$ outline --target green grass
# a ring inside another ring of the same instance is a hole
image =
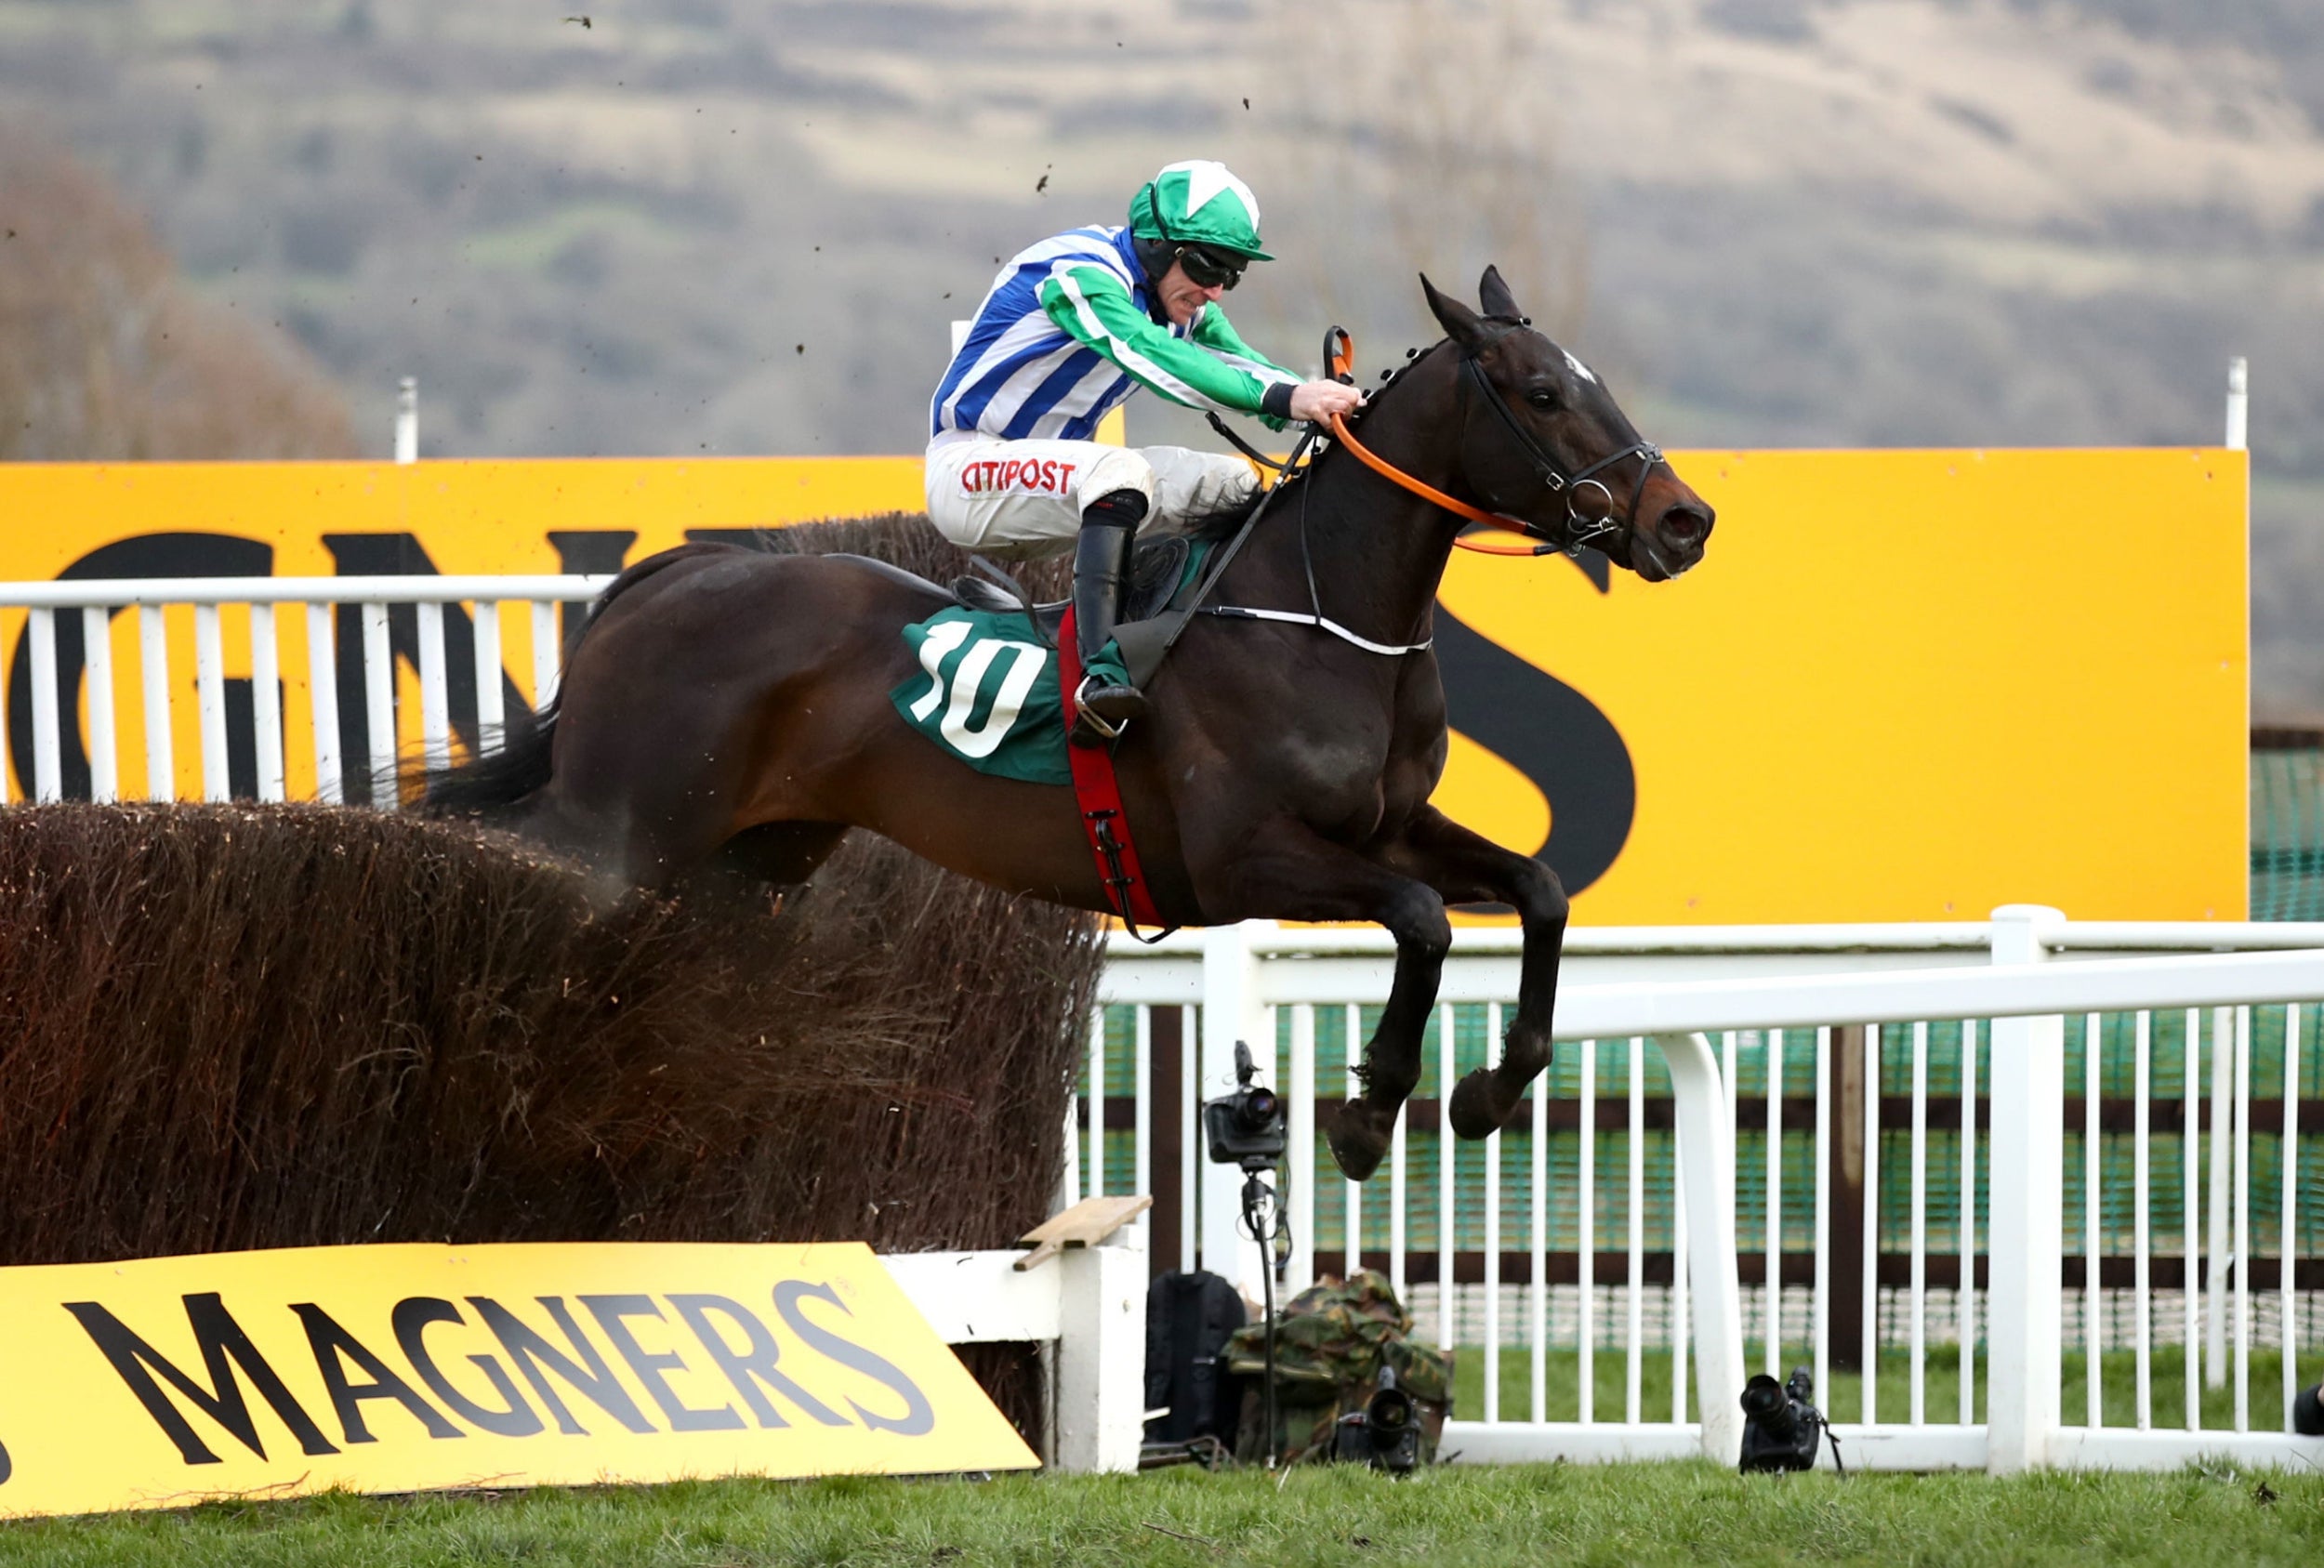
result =
[[[464,1563],[974,1565],[978,1564],[1719,1563],[2312,1562],[2324,1545],[2324,1477],[2238,1474],[2220,1466],[2162,1475],[1742,1477],[1698,1463],[1622,1467],[1538,1466],[1432,1470],[1403,1483],[1348,1469],[1208,1475],[1187,1469],[1116,1478],[1009,1477],[987,1482],[842,1480],[794,1484],[736,1481],[637,1489],[512,1494],[496,1499],[324,1497],[0,1527],[0,1561],[66,1564],[460,1564]]]
[[[2178,1347],[2156,1347],[2151,1360],[2150,1407],[2152,1425],[2159,1429],[2185,1428],[2184,1357]],[[1932,1424],[1961,1422],[1958,1351],[1952,1346],[1931,1346],[1927,1352],[1923,1389],[1923,1418]],[[2276,1352],[2254,1351],[2251,1354],[2250,1427],[2258,1432],[2283,1430],[2281,1364]],[[2135,1427],[2135,1361],[2131,1351],[2106,1351],[2101,1356],[2102,1413],[2106,1427]],[[1910,1419],[1909,1373],[1905,1350],[1884,1348],[1877,1367],[1876,1418],[1883,1424]],[[1572,1351],[1554,1351],[1545,1359],[1546,1419],[1569,1422],[1578,1417],[1578,1358]],[[1593,1370],[1593,1414],[1602,1422],[1625,1420],[1625,1353],[1618,1347],[1598,1349]],[[1530,1351],[1504,1349],[1499,1368],[1501,1420],[1531,1419]],[[1646,1353],[1641,1367],[1641,1417],[1651,1422],[1671,1417],[1670,1357],[1659,1351]],[[1459,1419],[1483,1419],[1484,1358],[1481,1349],[1467,1346],[1456,1357],[1454,1415]],[[1862,1420],[1862,1378],[1855,1373],[1835,1371],[1830,1389],[1819,1390],[1816,1402],[1834,1420],[1852,1424]],[[2080,1353],[2068,1352],[2063,1363],[2061,1416],[2069,1425],[2086,1421],[2085,1363]],[[2234,1418],[2233,1388],[2202,1390],[2202,1425],[2206,1430],[2231,1430]],[[1789,1348],[1777,1376],[1812,1359],[1804,1348]],[[1974,1421],[1985,1418],[1984,1363],[1978,1364]],[[1746,1373],[1763,1369],[1763,1351],[1755,1344],[1746,1351]],[[1690,1361],[1689,1419],[1697,1418]],[[2304,1380],[2315,1381],[2320,1366],[2309,1365]]]

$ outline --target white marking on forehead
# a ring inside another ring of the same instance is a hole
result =
[[[1571,371],[1584,380],[1595,384],[1598,379],[1589,367],[1569,350],[1561,349],[1566,362]]]

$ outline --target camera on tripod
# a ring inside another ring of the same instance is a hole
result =
[[[1256,1070],[1248,1043],[1238,1040],[1235,1051],[1237,1087],[1230,1093],[1206,1102],[1201,1110],[1211,1162],[1240,1166],[1248,1172],[1271,1168],[1282,1160],[1287,1147],[1287,1116],[1283,1101],[1272,1089],[1252,1084]]]
[[[1239,1166],[1245,1174],[1242,1196],[1241,1230],[1265,1252],[1270,1243],[1287,1240],[1276,1192],[1265,1178],[1278,1168],[1287,1150],[1287,1115],[1283,1100],[1271,1089],[1252,1083],[1257,1071],[1247,1041],[1235,1041],[1236,1087],[1232,1092],[1203,1103],[1202,1117],[1210,1162]],[[1264,1355],[1262,1395],[1263,1446],[1268,1469],[1274,1469],[1279,1449],[1276,1423],[1274,1286],[1282,1256],[1265,1257],[1261,1272],[1263,1307]]]
[[[1336,1427],[1333,1456],[1338,1462],[1364,1464],[1399,1476],[1410,1473],[1419,1465],[1419,1415],[1412,1396],[1398,1386],[1393,1366],[1382,1364],[1376,1391],[1369,1397],[1364,1409],[1339,1417]]]
[[[1738,1469],[1742,1473],[1808,1470],[1814,1467],[1819,1444],[1828,1430],[1828,1420],[1813,1403],[1814,1384],[1808,1367],[1799,1366],[1781,1386],[1769,1374],[1757,1374],[1749,1380],[1739,1401],[1746,1416]]]

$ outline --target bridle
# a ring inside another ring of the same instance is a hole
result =
[[[1519,422],[1481,369],[1478,355],[1526,323],[1513,321],[1474,350],[1462,349],[1461,432],[1465,441],[1472,401],[1481,401],[1495,412],[1544,487],[1565,501],[1565,515],[1557,525],[1544,525],[1501,512],[1482,509],[1446,494],[1378,457],[1351,434],[1342,416],[1334,414],[1330,422],[1335,438],[1365,465],[1407,491],[1468,520],[1541,542],[1525,550],[1503,550],[1457,536],[1456,545],[1483,553],[1507,555],[1574,554],[1635,526],[1636,512],[1652,468],[1664,460],[1658,447],[1640,440],[1569,474]],[[1597,475],[1633,457],[1641,459],[1638,477],[1622,519],[1616,521],[1612,492]],[[1327,368],[1333,376],[1348,377],[1353,361],[1353,338],[1336,325],[1327,336]],[[1596,498],[1588,510],[1583,504],[1589,495]],[[1472,384],[1476,399],[1465,394]]]
[[[1569,475],[1518,422],[1485,376],[1474,353],[1463,349],[1462,376],[1498,414],[1542,483],[1567,503],[1562,525],[1542,525],[1498,511],[1487,511],[1444,493],[1379,457],[1352,435],[1342,415],[1334,414],[1328,422],[1335,440],[1363,464],[1409,493],[1466,520],[1539,542],[1517,550],[1497,549],[1457,534],[1454,545],[1486,554],[1538,556],[1559,552],[1571,555],[1635,525],[1636,511],[1651,470],[1664,459],[1658,447],[1640,440]],[[1293,480],[1314,467],[1301,462],[1319,432],[1313,424],[1285,462],[1266,457],[1239,438],[1213,413],[1209,425],[1253,462],[1276,471],[1278,477],[1208,568],[1160,647],[1165,655],[1195,615],[1307,625],[1374,654],[1398,657],[1431,648],[1433,637],[1405,643],[1374,642],[1324,615],[1308,541],[1306,516],[1307,485],[1299,486],[1299,536],[1311,609],[1304,613],[1205,602],[1265,512]],[[1641,459],[1640,472],[1622,522],[1614,521],[1611,489],[1596,475],[1633,456]],[[1327,375],[1352,383],[1353,341],[1346,330],[1333,325],[1325,337]],[[1527,323],[1491,317],[1507,324],[1480,347],[1486,349]],[[1581,497],[1594,492],[1604,510],[1593,518],[1581,508]],[[1465,446],[1471,400],[1463,393],[1460,433]]]

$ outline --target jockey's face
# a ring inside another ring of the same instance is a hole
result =
[[[1198,310],[1206,304],[1214,303],[1221,298],[1225,291],[1223,286],[1203,286],[1193,282],[1186,274],[1182,261],[1174,260],[1169,270],[1155,286],[1169,320],[1175,325],[1184,326],[1190,323]]]

